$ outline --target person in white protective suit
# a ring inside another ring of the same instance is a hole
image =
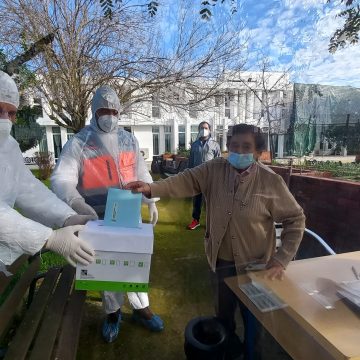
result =
[[[76,211],[81,214],[97,214],[99,218],[103,218],[105,210],[108,188],[121,188],[134,179],[153,182],[144,160],[139,151],[139,146],[135,137],[131,134],[118,126],[120,110],[120,101],[115,91],[110,86],[104,86],[97,89],[92,101],[92,118],[90,124],[83,129],[66,143],[51,178],[52,188],[56,194]],[[105,342],[112,342],[118,337],[121,319],[121,313],[120,309],[124,302],[124,294],[120,292],[112,292],[104,291],[103,296],[103,306],[107,315],[102,328],[102,334]],[[133,310],[133,319],[152,331],[161,331],[164,327],[163,322],[159,316],[152,313],[149,307],[149,301],[147,293],[134,293],[128,293],[128,298]],[[158,218],[158,214],[154,198],[150,201],[143,196],[143,201],[148,204],[150,215],[150,221],[155,225]]]
[[[32,255],[44,248],[51,250],[65,257],[69,263],[75,266],[77,262],[86,265],[94,261],[94,251],[90,246],[75,235],[88,220],[94,219],[94,216],[84,215],[79,215],[65,203],[62,201],[34,176],[24,163],[21,151],[17,142],[10,134],[12,126],[16,119],[16,114],[19,103],[19,92],[13,79],[7,74],[0,70],[0,171],[1,175],[0,198],[0,270],[12,263],[22,254]],[[55,227],[64,227],[57,230],[51,229]],[[22,213],[14,209],[15,205]]]

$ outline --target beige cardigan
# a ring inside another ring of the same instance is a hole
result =
[[[305,217],[301,208],[289,191],[282,178],[267,167],[259,163],[255,163],[255,169],[247,176],[242,179],[234,195],[234,189],[235,173],[228,161],[222,158],[217,158],[192,169],[188,169],[181,173],[168,179],[150,184],[152,197],[172,197],[176,198],[189,197],[201,193],[205,196],[207,209],[206,220],[205,249],[206,255],[211,268],[215,270],[219,249],[229,224],[231,223],[232,245],[236,267],[240,273],[246,264],[253,261],[267,262],[272,257],[286,267],[294,256],[301,241],[305,225]],[[275,233],[274,222],[283,223],[282,245],[275,254]]]

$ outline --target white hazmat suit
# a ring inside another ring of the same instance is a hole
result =
[[[88,261],[82,262],[87,264],[92,260],[91,251],[84,242],[78,243],[74,234],[82,227],[71,227],[53,231],[52,227],[62,227],[67,221],[81,218],[67,204],[62,201],[34,176],[25,164],[18,144],[14,138],[10,136],[10,132],[12,124],[8,117],[4,117],[4,111],[1,109],[0,128],[0,172],[1,176],[0,197],[0,259],[6,266],[12,263],[23,253],[32,255],[41,250],[47,244],[49,249],[58,252],[74,265],[78,261],[77,254],[78,248],[85,245],[85,252],[89,254]],[[19,94],[15,83],[8,74],[0,71],[0,103],[9,104],[17,108],[19,104]],[[15,205],[22,213],[14,209]],[[66,232],[68,240],[64,240]],[[90,217],[85,217],[88,221]]]
[[[110,86],[102,86],[96,92],[92,101],[92,117],[90,125],[86,126],[66,143],[51,178],[52,189],[57,195],[79,213],[92,214],[95,210],[100,219],[104,216],[108,188],[121,188],[126,184],[135,180],[139,180],[149,183],[153,181],[142,156],[139,151],[139,146],[135,137],[130,133],[118,127],[118,120],[120,112],[120,101],[115,91]],[[103,297],[104,310],[108,314],[116,312],[123,304],[123,292],[104,292]],[[134,309],[142,309],[149,306],[149,301],[146,293],[127,293],[130,303]],[[143,201],[148,204],[152,222],[156,223],[158,216],[154,198],[150,200],[143,197]],[[107,109],[114,110],[117,115],[105,115],[98,117],[94,116],[99,109]]]

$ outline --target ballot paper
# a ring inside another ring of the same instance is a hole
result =
[[[261,312],[266,312],[284,308],[288,305],[280,299],[272,292],[259,283],[254,281],[242,285],[240,285],[240,288],[248,297]]]
[[[345,281],[338,284],[338,293],[344,298],[348,300],[355,305],[359,307],[360,307],[360,280],[356,280],[352,281]]]
[[[112,226],[130,228],[139,228],[141,221],[141,204],[142,194],[134,194],[129,190],[118,189],[114,188],[110,188],[108,192],[104,220],[104,226]]]

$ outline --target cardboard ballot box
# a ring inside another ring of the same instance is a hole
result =
[[[106,226],[102,220],[88,222],[83,230],[79,234],[79,238],[91,244],[95,250],[96,255],[93,263],[87,266],[77,265],[76,274],[75,288],[81,290],[113,291],[136,292],[147,292],[148,288],[151,258],[153,251],[153,226],[150,224],[139,224],[139,228],[133,228]]]

